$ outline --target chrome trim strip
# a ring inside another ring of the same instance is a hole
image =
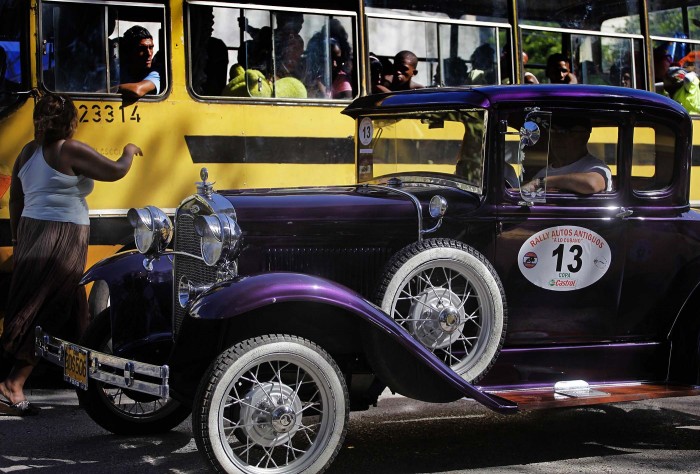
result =
[[[89,217],[126,217],[129,209],[120,209],[117,208],[113,209],[99,209],[89,210]],[[169,216],[174,216],[176,208],[159,208]]]

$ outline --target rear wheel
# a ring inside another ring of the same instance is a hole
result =
[[[346,432],[349,404],[347,387],[341,371],[329,354],[312,342],[294,336],[272,335],[244,341],[223,352],[214,362],[200,385],[194,404],[192,426],[197,446],[207,460],[218,472],[256,474],[262,473],[291,474],[305,472],[316,473],[324,471],[335,457],[340,448]]]
[[[76,389],[80,404],[95,422],[110,432],[117,434],[152,434],[166,432],[178,425],[189,415],[190,409],[170,398],[160,398],[156,396],[140,393],[113,386],[91,379],[88,384],[88,390]],[[108,354],[112,353],[110,310],[108,307],[94,318],[86,331],[82,342],[84,346]]]

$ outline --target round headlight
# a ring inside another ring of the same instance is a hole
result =
[[[446,213],[447,207],[447,201],[444,197],[439,195],[436,195],[431,198],[429,205],[429,212],[432,218],[437,218],[442,217]]]
[[[153,206],[148,206],[144,208],[139,209],[133,208],[128,211],[127,217],[134,230],[134,238],[138,251],[143,254],[155,253],[163,251],[171,241],[173,234],[173,227],[171,221],[163,211]]]
[[[235,259],[239,250],[242,232],[236,221],[232,218],[225,214],[215,214],[207,216],[199,216],[195,218],[194,223],[195,232],[200,236],[200,240],[202,256],[206,264],[210,266],[214,266],[220,262]]]

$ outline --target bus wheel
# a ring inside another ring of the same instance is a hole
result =
[[[76,389],[80,404],[94,421],[102,427],[115,434],[130,435],[153,434],[167,432],[185,420],[190,413],[189,408],[170,398],[165,399],[116,387],[91,379],[86,390]],[[93,318],[85,333],[82,342],[84,346],[110,355],[112,349],[110,312],[109,307]]]
[[[421,343],[466,380],[475,382],[482,378],[493,364],[504,342],[507,318],[503,287],[493,267],[479,252],[461,242],[447,239],[429,239],[407,246],[389,261],[378,294],[378,303],[382,309]]]
[[[321,472],[332,462],[339,450],[346,433],[349,403],[347,386],[341,371],[331,356],[314,343],[294,336],[282,335],[270,335],[244,341],[226,350],[214,361],[200,384],[193,408],[192,427],[198,449],[217,472],[240,473],[260,473],[269,472],[288,474],[304,472]]]

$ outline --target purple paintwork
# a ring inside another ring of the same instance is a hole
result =
[[[495,411],[506,413],[517,411],[517,405],[499,397],[482,391],[465,381],[377,307],[371,304],[360,295],[349,289],[329,280],[299,273],[267,273],[238,278],[215,286],[199,297],[190,308],[191,317],[205,319],[232,319],[234,325],[236,316],[265,306],[288,302],[315,302],[339,307],[361,318],[397,341],[408,351],[416,357],[418,363],[424,364],[465,396],[476,400]]]

